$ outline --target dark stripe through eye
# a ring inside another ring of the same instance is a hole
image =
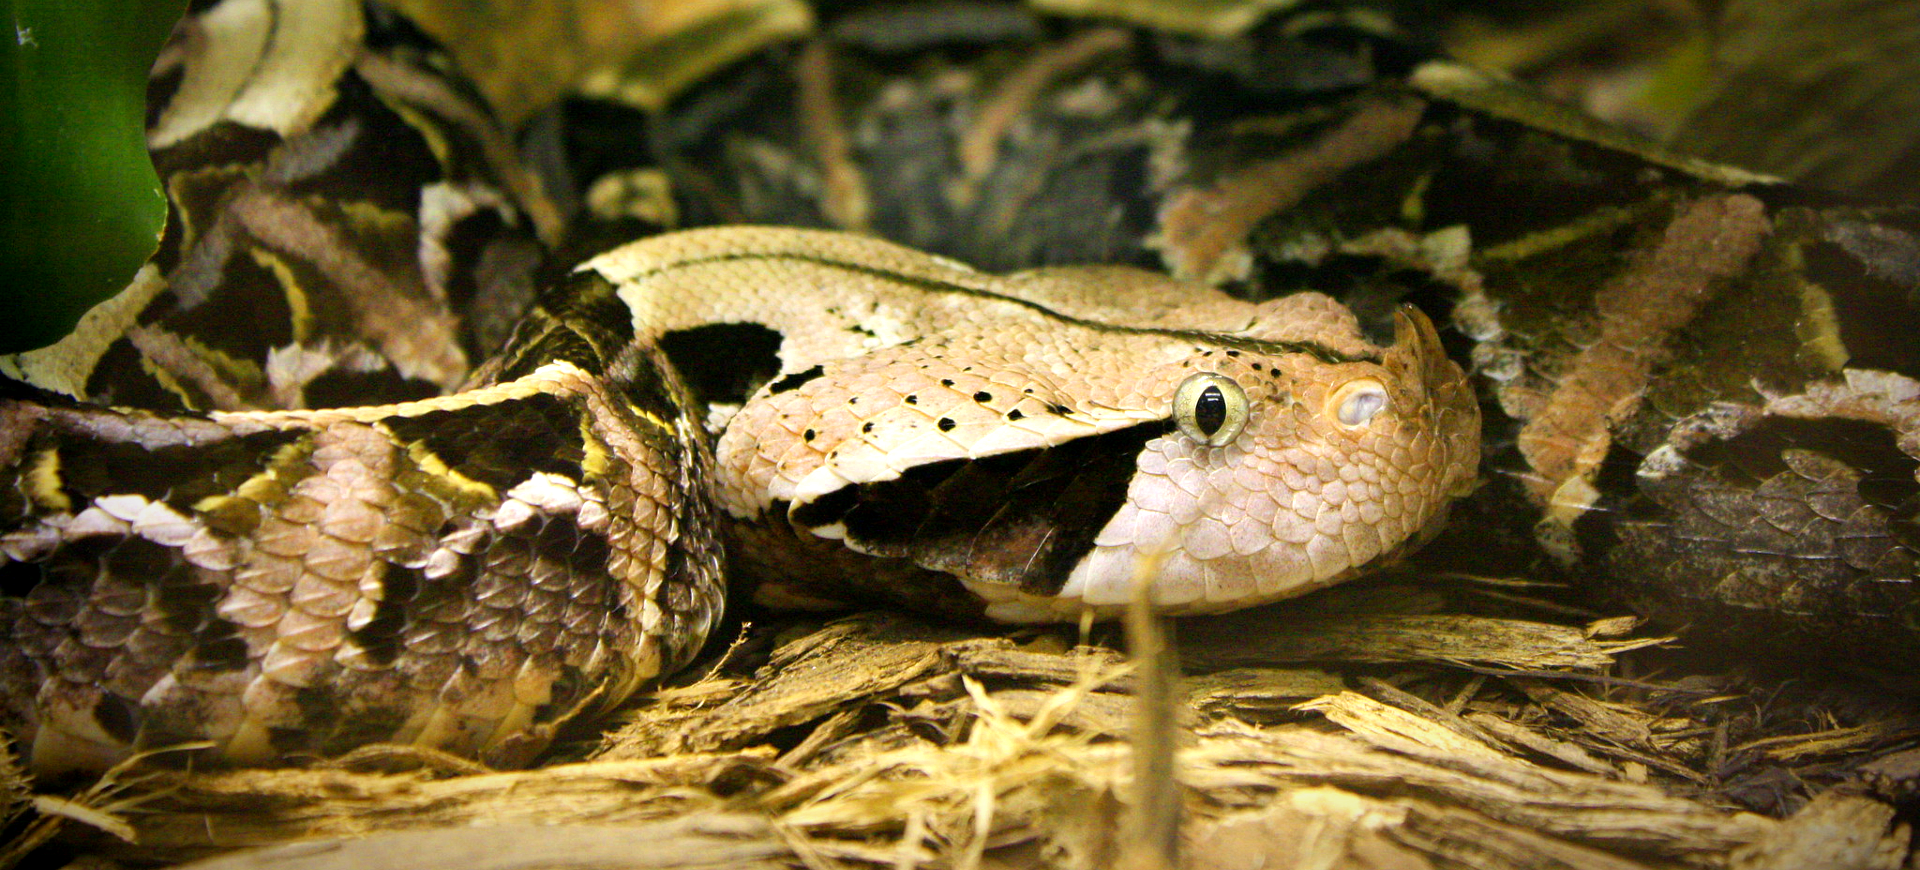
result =
[[[1193,423],[1206,435],[1210,436],[1219,431],[1226,421],[1227,409],[1225,397],[1218,386],[1208,385],[1197,398],[1193,412]]]

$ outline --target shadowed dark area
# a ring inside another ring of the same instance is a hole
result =
[[[793,521],[807,527],[844,524],[847,542],[856,549],[878,555],[906,558],[923,567],[1014,586],[1042,595],[1056,592],[1074,565],[1092,549],[1095,536],[1123,503],[1141,450],[1147,442],[1172,430],[1172,423],[1162,421],[1070,441],[1049,448],[932,463],[911,469],[898,479],[843,488],[792,510]]]
[[[781,334],[757,323],[720,323],[669,333],[660,338],[660,347],[701,401],[707,403],[741,403],[760,385],[766,383],[779,369],[778,351],[782,340]],[[783,380],[802,377],[804,382],[806,372]]]

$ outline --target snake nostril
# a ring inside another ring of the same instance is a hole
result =
[[[1334,409],[1334,417],[1344,426],[1351,428],[1363,426],[1388,406],[1388,398],[1384,385],[1371,378],[1361,378],[1343,385],[1330,398],[1329,403]]]

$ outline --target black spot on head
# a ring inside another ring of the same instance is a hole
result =
[[[857,404],[859,400],[859,396],[853,396],[848,399],[848,405],[853,405]]]
[[[1230,349],[1226,351],[1226,355],[1230,357],[1238,357],[1241,355],[1241,351],[1235,350]]]
[[[937,421],[937,426],[941,432],[945,432],[950,431],[955,428],[957,424],[952,419],[943,417]]]
[[[768,388],[769,394],[780,394],[797,388],[810,381],[822,376],[824,372],[823,366],[816,365],[808,369],[787,375],[773,382]]]
[[[918,402],[916,394],[910,394],[903,399],[906,404],[910,404],[917,405]]]
[[[872,432],[875,425],[871,420],[867,422],[863,423],[861,430],[864,435]]]
[[[1055,415],[1066,415],[1070,413],[1072,409],[1064,404],[1056,403],[1049,406],[1048,410]]]
[[[951,387],[955,386],[955,380],[942,378],[940,383],[944,387]]]
[[[1005,416],[1008,421],[1016,421],[1024,418],[1024,414],[1020,409],[1016,408],[1008,411]]]
[[[810,442],[816,438],[818,433],[813,429],[809,428],[803,432],[803,439]]]
[[[974,401],[984,404],[992,401],[992,394],[986,391],[979,391],[973,394]]]
[[[672,332],[660,337],[659,346],[702,402],[710,403],[739,403],[779,371],[778,353],[782,340],[781,334],[762,325],[750,323],[719,323]]]

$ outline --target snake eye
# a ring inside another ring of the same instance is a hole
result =
[[[1351,428],[1356,428],[1367,423],[1388,405],[1388,396],[1385,386],[1379,381],[1372,378],[1360,378],[1342,385],[1328,398],[1328,406],[1334,409],[1334,415],[1341,425]]]
[[[1191,438],[1211,446],[1223,446],[1234,440],[1244,428],[1248,415],[1248,401],[1244,391],[1233,379],[1216,373],[1199,373],[1186,378],[1176,390],[1173,402],[1173,416],[1181,431]]]

